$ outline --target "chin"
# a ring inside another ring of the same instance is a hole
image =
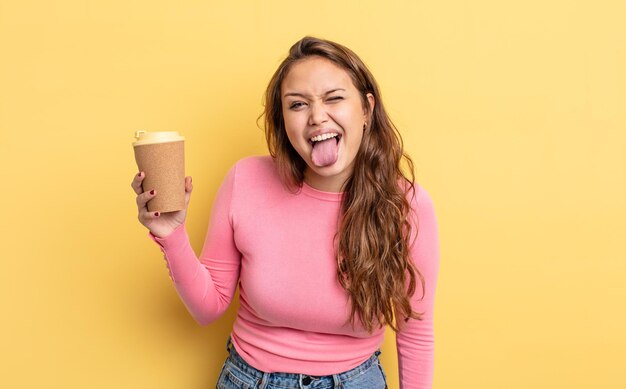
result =
[[[346,168],[345,164],[341,163],[341,161],[337,161],[337,162],[331,165],[324,167],[318,167],[313,165],[313,167],[309,166],[313,172],[317,174],[318,176],[327,178],[331,178],[342,175],[346,172],[347,168]]]

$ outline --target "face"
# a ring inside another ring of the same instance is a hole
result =
[[[359,149],[363,136],[364,126],[374,107],[374,97],[370,94],[366,95],[369,107],[365,109],[359,92],[354,85],[349,75],[345,70],[326,59],[319,57],[310,57],[294,64],[282,82],[281,90],[282,110],[286,132],[291,144],[306,163],[305,178],[306,183],[319,190],[336,192],[340,191],[343,184],[351,175],[355,158]]]

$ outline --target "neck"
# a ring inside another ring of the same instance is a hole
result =
[[[342,174],[334,176],[322,176],[317,174],[309,169],[305,169],[304,179],[305,183],[311,187],[317,190],[327,192],[341,193],[343,190],[343,186],[349,177],[350,176],[346,174]]]

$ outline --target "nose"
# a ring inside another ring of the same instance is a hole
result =
[[[321,103],[316,102],[312,102],[310,105],[309,125],[313,126],[317,126],[323,123],[328,121],[328,115],[325,109],[325,106]]]

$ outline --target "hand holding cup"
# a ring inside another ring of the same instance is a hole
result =
[[[131,186],[137,195],[136,200],[138,211],[138,219],[140,223],[150,230],[152,234],[158,237],[165,237],[170,234],[185,221],[191,194],[193,188],[192,181],[192,177],[189,176],[185,177],[185,204],[184,209],[178,211],[170,212],[149,211],[147,205],[148,202],[158,196],[157,190],[146,188],[148,190],[144,192],[142,188],[142,183],[146,176],[144,172],[141,172],[132,179]]]

